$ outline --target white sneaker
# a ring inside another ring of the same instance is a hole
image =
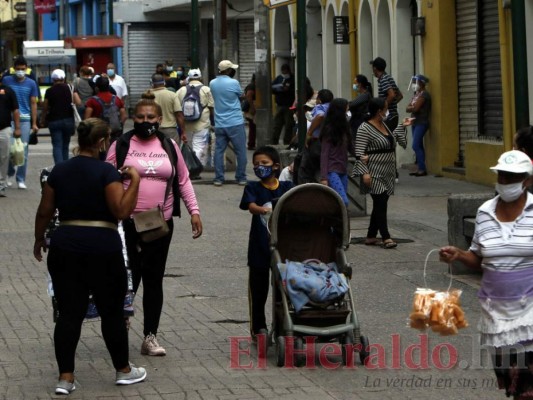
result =
[[[143,341],[141,348],[141,355],[158,356],[166,356],[166,351],[163,347],[159,345],[156,338],[154,334],[149,334]]]
[[[18,189],[26,190],[27,188],[27,187],[24,182],[18,182]]]
[[[128,373],[117,371],[116,374],[116,385],[128,385],[140,382],[146,378],[147,374],[145,369],[141,367],[134,367],[130,362],[130,372]]]
[[[13,177],[8,177],[7,180],[7,187],[12,187],[13,183]]]

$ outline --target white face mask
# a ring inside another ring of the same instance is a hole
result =
[[[347,111],[346,113],[346,117],[349,122],[352,116],[351,111]]]
[[[413,84],[412,87],[413,91],[419,91],[420,87],[418,84]]]
[[[388,117],[389,115],[389,113],[388,109],[385,113],[385,114],[382,118],[384,122]]]
[[[23,78],[25,75],[25,71],[23,70],[16,70],[16,72],[15,73],[18,78]]]
[[[495,188],[498,193],[499,193],[500,197],[503,201],[508,203],[516,200],[520,197],[523,192],[525,188],[523,186],[523,182],[516,182],[518,183],[506,184],[502,184],[496,183]]]
[[[353,91],[358,91],[359,87],[359,85],[357,84],[353,84]]]

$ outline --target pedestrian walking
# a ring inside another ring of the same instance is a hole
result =
[[[412,77],[411,87],[414,89],[414,95],[406,109],[406,111],[411,113],[412,123],[411,121],[413,140],[412,149],[414,150],[416,158],[417,170],[409,174],[413,176],[419,177],[428,175],[425,160],[425,154],[423,138],[429,127],[429,118],[431,110],[431,97],[426,88],[426,83],[429,81],[427,77],[419,74]]]
[[[321,89],[318,93],[316,103],[311,112],[311,123],[307,129],[305,146],[302,152],[302,157],[298,169],[298,184],[318,182],[318,175],[320,171],[321,148],[319,139],[321,127],[330,104],[334,97],[332,92],[327,89]]]
[[[99,119],[92,118],[80,123],[78,129],[78,149],[75,157],[54,167],[43,187],[42,195],[35,220],[35,230],[34,257],[39,261],[43,260],[43,251],[48,251],[47,263],[57,303],[58,315],[54,332],[54,344],[59,376],[55,389],[55,394],[68,394],[76,389],[75,374],[75,354],[88,304],[89,293],[91,293],[101,318],[101,331],[116,372],[116,384],[124,385],[136,383],[146,379],[145,368],[136,368],[129,363],[128,336],[123,317],[124,298],[127,290],[127,278],[122,251],[122,244],[117,228],[118,220],[128,217],[136,204],[140,178],[133,164],[125,165],[120,172],[109,164],[99,160],[99,154],[107,149],[110,140],[109,127]],[[45,239],[45,231],[57,208],[61,224],[52,234],[48,248]],[[122,173],[129,187],[124,191],[121,179]]]
[[[179,114],[180,107],[179,100],[176,93],[166,88],[164,78],[162,74],[157,73],[152,75],[151,80],[152,92],[155,97],[155,101],[161,106],[162,112],[162,120],[159,130],[168,137],[179,143],[180,139],[177,129],[179,118]]]
[[[24,57],[20,56],[15,59],[14,64],[15,76],[5,75],[2,80],[3,84],[9,87],[14,91],[19,105],[21,138],[25,148],[24,153],[24,164],[15,168],[10,160],[8,168],[8,176],[7,185],[10,187],[13,183],[13,178],[16,174],[15,178],[19,189],[27,189],[26,181],[26,177],[29,155],[28,143],[31,132],[38,133],[37,116],[37,100],[39,96],[37,83],[26,75],[27,69],[27,63]]]
[[[245,87],[244,92],[244,98],[248,105],[248,109],[244,110],[244,116],[248,123],[248,141],[247,146],[248,150],[255,150],[256,142],[256,130],[255,117],[256,113],[255,102],[255,74],[253,74],[249,84]]]
[[[368,112],[368,104],[372,96],[372,87],[366,76],[360,74],[355,77],[353,85],[353,89],[356,94],[356,98],[349,102],[349,108],[351,115],[350,120],[350,124],[352,139],[355,142],[357,130],[364,120]]]
[[[350,128],[346,114],[348,109],[348,100],[341,98],[337,98],[331,101],[322,126],[319,137],[321,144],[320,175],[320,183],[328,186],[335,190],[340,196],[347,208],[349,203],[347,195],[348,175],[347,176],[348,160],[348,152],[353,146],[350,133]]]
[[[48,126],[50,132],[53,150],[54,165],[69,159],[69,152],[70,138],[76,131],[72,105],[74,101],[72,88],[69,84],[65,83],[65,72],[60,69],[56,69],[51,73],[52,86],[46,90],[41,116],[41,126]]]
[[[376,236],[380,232],[383,248],[390,249],[396,247],[397,243],[392,240],[388,230],[387,215],[388,202],[389,198],[394,192],[394,186],[396,174],[395,148],[397,143],[405,149],[407,143],[406,138],[406,127],[412,122],[407,117],[392,133],[385,123],[387,112],[387,101],[381,98],[372,98],[369,103],[369,113],[367,121],[362,123],[358,130],[355,145],[356,162],[351,176],[358,176],[362,177],[361,193],[370,193],[373,201],[373,206],[365,245],[376,245],[380,243]]]
[[[85,113],[85,104],[89,98],[95,95],[94,87],[94,83],[92,82],[93,74],[93,69],[88,66],[82,66],[80,69],[80,76],[76,78],[73,82],[75,103],[77,107],[79,115],[83,118]]]
[[[493,365],[499,388],[505,390],[506,396],[515,399],[528,399],[533,391],[533,315],[531,288],[533,280],[533,246],[531,240],[531,227],[530,222],[533,217],[533,195],[525,189],[533,183],[533,167],[529,155],[517,150],[511,150],[501,155],[496,166],[489,168],[497,173],[497,196],[481,205],[477,212],[474,234],[469,250],[463,250],[453,246],[445,246],[440,249],[440,260],[449,264],[455,261],[473,269],[482,271],[481,289],[477,292],[481,310],[481,317],[479,325],[481,347],[491,350]]]
[[[15,138],[20,138],[21,136],[19,108],[17,98],[13,90],[2,83],[2,77],[5,71],[1,71],[0,74],[0,197],[5,197],[7,188],[9,159],[10,145],[12,136]]]
[[[276,77],[272,82],[272,91],[275,97],[276,109],[276,113],[274,119],[274,125],[272,135],[272,144],[278,145],[282,130],[284,129],[283,144],[288,145],[292,139],[294,122],[290,108],[293,104],[295,100],[295,82],[294,77],[288,64],[283,64],[281,67],[281,74]]]
[[[145,93],[135,107],[133,120],[134,129],[125,133],[112,144],[107,155],[107,161],[120,169],[124,165],[135,165],[144,167],[139,171],[141,179],[137,204],[125,218],[123,223],[129,266],[132,272],[133,290],[136,294],[142,280],[143,285],[143,298],[144,320],[141,354],[152,356],[165,356],[166,350],[158,343],[157,336],[163,304],[163,281],[170,244],[174,228],[172,216],[180,216],[179,200],[182,199],[191,218],[193,240],[202,235],[202,224],[194,190],[190,180],[188,171],[177,144],[159,131],[162,115],[161,106],[156,102],[153,93]],[[163,236],[151,241],[145,241],[137,231],[133,218],[140,213],[155,209],[161,209],[168,231]],[[124,181],[125,188],[129,185],[129,181]]]
[[[219,75],[211,81],[209,85],[214,100],[215,144],[215,154],[214,158],[215,170],[215,178],[213,182],[215,186],[222,186],[225,180],[224,173],[224,154],[229,142],[231,142],[236,155],[237,163],[235,178],[239,185],[246,185],[246,165],[247,161],[246,146],[246,136],[241,106],[242,90],[238,81],[233,78],[239,66],[228,60],[224,60],[219,63],[218,67]]]
[[[126,97],[128,96],[128,92],[127,85],[123,77],[122,77],[116,73],[116,68],[114,63],[108,63],[106,73],[110,83],[110,86],[112,86],[116,93],[119,99],[126,103]]]
[[[385,99],[388,105],[388,112],[385,123],[391,132],[395,130],[398,124],[399,120],[397,105],[403,98],[403,96],[392,76],[386,73],[385,70],[387,65],[385,59],[378,57],[371,62],[373,73],[378,80],[378,97]]]
[[[249,269],[248,288],[250,323],[250,332],[254,342],[258,334],[268,334],[267,328],[265,309],[270,283],[270,259],[269,234],[267,228],[267,223],[264,217],[272,212],[273,202],[294,186],[291,181],[278,181],[277,177],[280,171],[281,165],[280,156],[276,149],[270,146],[262,146],[253,153],[254,174],[261,180],[248,183],[245,187],[239,208],[243,210],[247,210],[253,215],[249,237],[248,250],[248,265]]]
[[[202,81],[202,75],[200,69],[190,69],[188,75],[189,80],[188,84],[180,88],[177,93],[178,103],[178,120],[184,122],[182,136],[182,140],[186,143],[190,143],[191,147],[203,166],[207,165],[209,158],[209,149],[211,122],[211,116],[213,115],[214,103],[213,97],[209,86],[204,85]],[[191,96],[193,90],[198,94],[196,99],[190,98],[197,103],[198,109],[198,115],[191,118],[185,118],[184,111],[185,100],[189,97],[188,92]],[[202,177],[198,176],[191,176],[191,179],[199,179]]]

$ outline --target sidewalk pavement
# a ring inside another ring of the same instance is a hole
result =
[[[76,369],[78,388],[69,399],[360,399],[501,399],[504,394],[498,392],[491,367],[476,361],[480,351],[477,344],[476,324],[480,311],[476,296],[475,279],[471,282],[454,280],[453,286],[463,290],[462,301],[470,326],[455,336],[441,337],[432,332],[423,335],[407,326],[414,290],[424,284],[424,260],[428,252],[447,243],[447,196],[452,193],[492,192],[493,188],[432,176],[416,178],[408,176],[408,170],[401,169],[399,183],[389,205],[389,220],[392,236],[401,240],[397,249],[386,250],[379,247],[352,244],[346,253],[355,271],[351,283],[362,332],[373,346],[375,368],[328,368],[315,356],[316,368],[279,368],[275,366],[274,348],[269,348],[266,369],[258,368],[255,349],[239,354],[240,368],[233,368],[230,362],[232,337],[248,337],[247,271],[246,260],[250,213],[237,209],[243,189],[235,184],[213,187],[213,172],[203,172],[202,180],[194,182],[204,226],[204,234],[199,240],[192,240],[188,215],[175,222],[175,229],[164,280],[165,300],[158,340],[167,350],[167,357],[156,358],[139,355],[142,336],[142,288],[136,301],[136,313],[129,332],[131,362],[148,370],[146,382],[130,386],[114,386],[114,370],[102,340],[99,322],[85,322],[77,352]],[[39,201],[38,169],[52,164],[50,139],[42,137],[39,145],[31,147],[27,190],[9,189],[6,198],[0,198],[0,341],[0,399],[46,399],[58,397],[52,394],[57,377],[53,345],[52,307],[46,291],[46,264],[34,261],[32,253],[34,215]],[[450,278],[445,267],[433,254],[427,268],[427,285],[436,289],[446,289]],[[351,233],[354,238],[365,237],[369,217],[351,219]],[[331,361],[340,362],[340,356],[330,356]],[[251,361],[253,368],[242,368]],[[248,342],[242,342],[241,347],[248,348]],[[233,179],[233,171],[225,177]]]

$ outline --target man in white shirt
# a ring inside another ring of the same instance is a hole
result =
[[[180,88],[177,93],[178,101],[178,123],[182,131],[185,131],[186,135],[182,135],[182,141],[191,143],[191,147],[196,155],[204,167],[206,165],[209,157],[208,150],[210,135],[210,128],[211,126],[210,117],[213,112],[214,102],[209,86],[205,85],[201,82],[202,75],[200,69],[191,69],[188,74],[188,84]],[[183,109],[183,105],[187,92],[189,86],[195,88],[199,88],[199,94],[201,107],[203,108],[199,119],[192,121],[187,121],[184,116]]]
[[[106,72],[110,82],[110,86],[112,86],[116,93],[119,98],[125,103],[125,99],[128,94],[127,86],[124,79],[116,73],[116,69],[114,63],[108,63]]]

